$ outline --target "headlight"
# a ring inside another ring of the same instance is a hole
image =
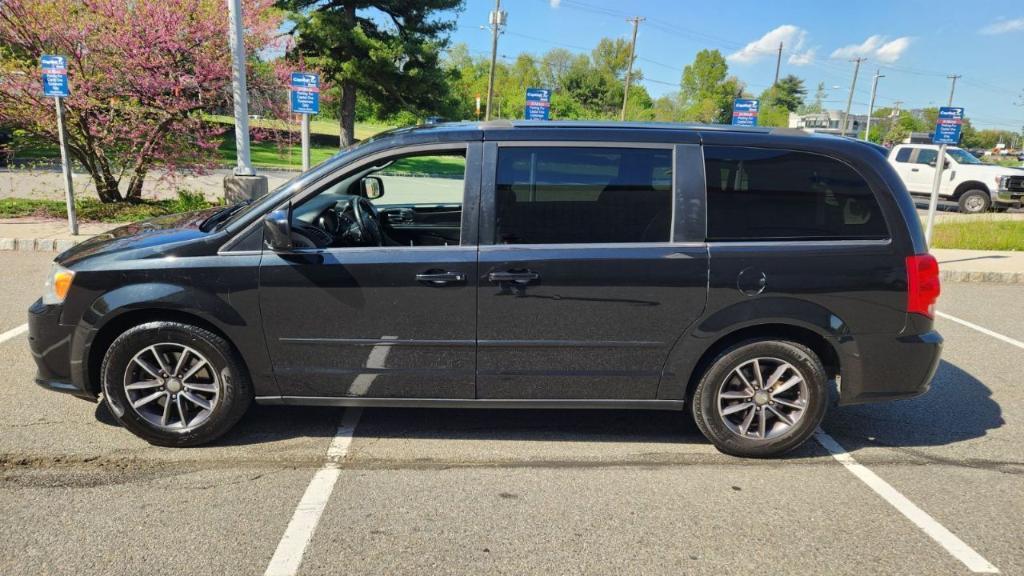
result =
[[[73,271],[54,263],[51,270],[45,286],[45,290],[42,299],[44,305],[53,305],[62,303],[65,299],[71,287],[75,273]]]

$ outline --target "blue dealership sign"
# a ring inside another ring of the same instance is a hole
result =
[[[537,88],[528,88],[526,92],[525,119],[530,120],[550,120],[550,98],[551,92],[549,89]]]
[[[67,72],[66,58],[62,56],[50,55],[43,55],[40,59],[40,63],[42,71],[42,80],[44,96],[53,97],[66,97],[70,95]]]
[[[933,132],[933,144],[939,144],[956,145],[960,143],[962,125],[964,116],[964,108],[960,107],[940,107],[934,134]]]
[[[319,76],[313,73],[299,72],[291,73],[290,92],[291,109],[293,113],[304,114],[315,114],[319,113],[319,97],[320,87]]]
[[[735,99],[734,102],[731,124],[739,126],[757,126],[757,121],[759,109],[759,100],[755,99]]]

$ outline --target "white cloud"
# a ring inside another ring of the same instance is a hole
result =
[[[561,0],[549,0],[550,7],[553,8],[558,8],[560,5]]]
[[[911,38],[907,37],[901,37],[884,44],[876,51],[876,58],[880,61],[886,63],[891,63],[896,61],[900,58],[902,54],[909,46],[911,42]]]
[[[996,35],[1016,31],[1024,30],[1024,17],[1008,20],[999,20],[981,29],[980,33],[988,35]]]
[[[774,55],[782,42],[784,49],[790,51],[789,63],[797,66],[809,64],[814,58],[814,49],[804,49],[808,32],[800,27],[786,24],[778,27],[768,32],[758,39],[749,43],[742,49],[728,56],[728,60],[741,64],[748,64],[756,62],[764,57]]]
[[[871,35],[863,43],[849,45],[839,48],[832,52],[831,57],[843,59],[859,57],[873,59],[885,63],[891,63],[897,61],[913,40],[909,37],[901,37],[888,41],[886,37],[879,35]]]

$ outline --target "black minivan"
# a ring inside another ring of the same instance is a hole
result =
[[[863,142],[784,129],[619,123],[503,122],[443,124],[395,130],[362,142],[253,202],[130,225],[90,239],[57,256],[44,296],[29,309],[31,345],[41,386],[93,400],[101,397],[124,427],[155,445],[188,446],[209,442],[233,427],[251,403],[323,406],[690,409],[702,433],[723,452],[746,456],[776,455],[800,445],[815,431],[833,394],[841,405],[911,397],[925,392],[938,362],[942,339],[933,329],[933,307],[939,293],[939,268],[927,249],[912,199],[881,153]]]

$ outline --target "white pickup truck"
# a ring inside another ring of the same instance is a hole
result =
[[[975,156],[965,150],[955,147],[946,147],[946,162],[939,194],[940,198],[956,201],[959,205],[960,211],[966,213],[981,213],[990,209],[1003,210],[1010,207],[1020,207],[1024,196],[1024,169],[996,166],[981,163]],[[900,176],[909,192],[915,195],[930,195],[933,185],[939,146],[928,144],[899,144],[889,152],[888,160]]]

